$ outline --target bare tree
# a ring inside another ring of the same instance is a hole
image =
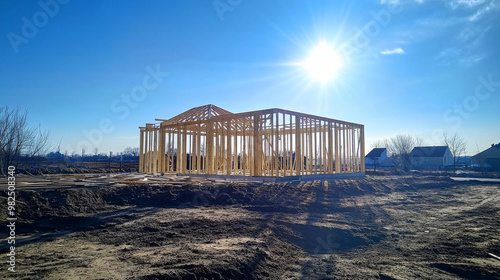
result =
[[[382,140],[380,140],[373,142],[370,146],[371,149],[380,148],[387,148],[389,145],[388,140],[386,139]]]
[[[395,160],[397,165],[398,165],[405,170],[409,170],[411,164],[409,156],[414,147],[419,146],[424,144],[424,140],[417,136],[414,137],[408,134],[398,134],[387,141],[387,148],[389,153]]]
[[[453,156],[453,170],[455,174],[456,172],[456,165],[460,157],[465,155],[467,148],[467,144],[463,137],[459,136],[456,132],[452,135],[448,135],[447,133],[443,133],[443,141],[445,145],[449,148]]]
[[[46,155],[50,148],[50,132],[47,130],[42,130],[40,126],[37,128],[32,130],[31,139],[31,140],[28,146],[27,145],[26,153],[29,157],[33,157],[39,155]]]
[[[426,145],[425,140],[422,138],[418,136],[414,136],[415,140],[415,147],[422,146]]]
[[[11,166],[14,160],[23,154],[29,157],[33,157],[42,154],[49,145],[50,132],[46,131],[42,131],[39,127],[30,127],[28,124],[28,114],[27,110],[13,109],[12,110],[7,106],[0,107],[0,169],[3,175],[10,164]]]
[[[139,154],[139,148],[137,147],[131,148],[133,147],[126,147],[123,152],[123,155],[125,155],[138,156]]]

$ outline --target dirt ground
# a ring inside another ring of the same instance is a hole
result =
[[[500,260],[488,254],[500,255],[500,184],[474,181],[457,182],[445,176],[410,174],[368,175],[364,178],[327,181],[275,183],[204,181],[163,177],[146,177],[137,174],[111,175],[92,174],[88,175],[64,175],[48,177],[19,177],[17,195],[19,218],[16,228],[16,273],[7,271],[7,260],[6,192],[0,193],[0,208],[3,267],[0,271],[1,279],[295,279],[500,279]]]

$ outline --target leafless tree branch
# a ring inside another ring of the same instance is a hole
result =
[[[4,173],[17,157],[24,155],[31,157],[38,155],[46,151],[49,144],[50,134],[48,131],[43,131],[39,128],[33,128],[28,125],[28,113],[27,109],[22,110],[18,109],[11,109],[7,106],[0,107],[0,172]]]
[[[456,171],[456,165],[460,157],[465,155],[467,148],[467,144],[465,140],[455,132],[454,134],[450,135],[446,133],[443,133],[443,142],[450,150],[453,156],[453,164],[454,174]]]

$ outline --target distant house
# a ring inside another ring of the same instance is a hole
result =
[[[447,146],[427,146],[423,147],[415,147],[409,155],[409,159],[413,169],[430,170],[443,170],[447,166],[453,165],[453,156],[451,152]]]
[[[496,144],[494,144],[489,148],[475,155],[471,158],[473,166],[482,168],[486,168],[494,170],[500,170],[500,143]]]
[[[378,165],[382,162],[387,159],[387,149],[385,148],[373,148],[365,157],[365,165],[373,165],[377,164]]]

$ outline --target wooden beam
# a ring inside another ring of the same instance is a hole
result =
[[[275,134],[276,136],[276,131],[274,127],[274,113],[271,113],[271,131],[270,140],[271,142],[270,147],[271,145],[270,149],[271,155],[270,153],[271,158],[270,162],[271,166],[271,176],[276,176],[275,174],[275,170],[273,170],[277,167],[276,162],[276,158],[275,154],[277,141],[275,141],[276,139]]]
[[[342,166],[342,171],[344,174],[347,170],[347,165],[346,167],[347,161],[346,142],[347,130],[343,130],[342,133],[342,158],[343,158],[341,162]],[[344,127],[345,129],[345,125],[341,125]]]
[[[328,162],[327,160],[328,168],[328,173],[332,174],[333,172],[333,165],[334,161],[333,154],[334,148],[333,139],[332,123],[330,122],[328,122]]]
[[[196,136],[197,138],[196,145],[197,143],[196,150],[196,172],[197,174],[201,173],[201,162],[202,158],[201,151],[201,144],[202,146],[201,139],[201,132],[200,130],[201,124],[198,124],[196,132],[197,132]]]
[[[292,120],[292,116],[293,115],[289,114],[289,121],[290,127],[289,134],[289,167],[290,175],[292,176],[294,172],[293,161],[293,139]]]
[[[295,119],[295,163],[295,168],[296,168],[295,172],[298,176],[302,175],[303,157],[302,159],[301,148],[301,121],[300,117],[296,116]]]
[[[360,158],[361,162],[361,172],[365,172],[365,138],[364,129],[364,125],[362,125],[360,129],[361,147],[361,153]]]
[[[158,155],[159,163],[158,172],[163,173],[165,170],[164,171],[165,154],[164,149],[165,151],[165,142],[164,137],[165,139],[165,134],[164,129],[160,127],[159,130],[159,137],[158,150],[159,148]]]
[[[195,144],[196,139],[195,135],[188,135],[189,139],[188,142],[190,143],[189,152],[189,169],[188,173],[193,174],[193,163],[195,148],[196,142]]]
[[[234,139],[233,144],[234,146],[232,151],[233,155],[233,164],[232,169],[235,175],[236,174],[238,173],[238,130],[234,129],[232,133],[233,137],[231,138]]]
[[[214,174],[213,170],[214,166],[214,141],[213,128],[214,122],[209,122],[211,123],[207,123],[206,147],[205,147],[207,162],[206,172],[209,174]]]
[[[147,156],[146,169],[148,173],[151,173],[152,171],[152,153],[153,145],[152,147],[153,141],[153,136],[152,138],[153,133],[149,128],[147,134],[147,139],[148,143],[147,146]]]
[[[227,121],[227,144],[226,163],[226,173],[227,175],[231,175],[232,171],[232,147],[231,142],[232,138],[231,133],[231,121]]]
[[[220,151],[218,161],[220,167],[218,171],[221,171],[223,174],[226,170],[226,166],[227,162],[225,160],[227,155],[226,146],[226,138],[224,134],[225,130],[221,127],[220,142],[221,143],[220,147]],[[227,136],[227,132],[226,130],[226,134]]]
[[[176,170],[174,170],[178,173],[182,173],[181,167],[182,163],[181,161],[182,159],[182,151],[181,142],[182,144],[181,137],[181,132],[180,125],[177,131],[177,140],[176,159]]]
[[[157,151],[157,143],[158,133],[156,129],[154,130],[153,131],[153,138],[152,157],[152,173],[156,173],[158,172],[157,167],[157,158],[158,160]]]
[[[169,171],[172,172],[174,171],[174,135],[171,130],[169,133],[169,150],[170,156],[169,167]]]
[[[182,152],[181,163],[181,167],[180,169],[181,173],[186,173],[187,165],[187,136],[185,128],[183,128],[182,133]]]
[[[309,119],[309,127],[308,131],[309,143],[308,142],[309,150],[309,174],[312,174],[313,170],[313,146],[312,127],[312,121],[313,120]]]
[[[144,132],[141,128],[140,130],[140,140],[139,157],[139,172],[144,172],[144,166],[143,168],[144,158]]]
[[[335,173],[340,173],[340,146],[338,126],[338,124],[334,123],[334,127],[335,143]]]
[[[318,151],[317,147],[318,141],[318,133],[316,129],[316,119],[314,122],[313,128],[314,127],[313,137],[314,149],[313,148],[314,156],[314,174],[317,174],[318,172]]]
[[[307,118],[301,117],[300,118],[300,128],[299,126],[300,134],[300,150],[301,160],[300,158],[301,164],[301,175],[307,175],[308,161],[308,152],[307,125]]]
[[[243,175],[246,175],[247,163],[246,165],[247,155],[247,146],[246,148],[247,142],[246,129],[243,129],[242,134],[242,145],[241,164],[242,164],[241,168],[243,172]]]
[[[262,176],[262,136],[260,131],[261,121],[261,115],[257,114],[255,115],[254,116],[254,132],[253,141],[254,167],[254,171],[253,176]]]
[[[349,128],[347,131],[346,145],[347,153],[347,163],[348,161],[347,170],[349,172],[351,172],[352,168],[352,139],[352,130],[350,126],[348,126]]]

